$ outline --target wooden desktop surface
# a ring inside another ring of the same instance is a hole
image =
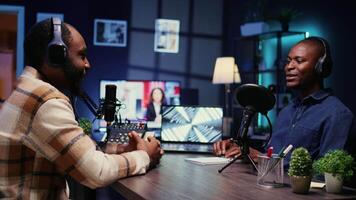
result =
[[[266,199],[279,199],[283,200],[290,199],[356,199],[356,191],[344,188],[343,194],[330,194],[321,189],[311,189],[308,195],[299,195],[292,192],[287,175],[285,181],[287,186],[280,188],[266,188],[256,185],[257,176],[251,165],[247,164],[236,163],[228,167],[220,175],[217,171],[224,165],[216,165],[202,166],[185,161],[183,158],[209,156],[207,155],[166,153],[161,160],[161,164],[156,168],[150,171],[145,175],[126,178],[112,185],[114,189],[127,199],[150,199],[154,200],[183,199],[185,200],[190,199],[194,200],[201,199],[221,199],[225,200],[232,199],[243,199],[247,200]]]

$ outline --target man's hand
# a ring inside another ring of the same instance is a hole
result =
[[[214,143],[213,147],[213,151],[214,155],[219,156],[232,157],[240,152],[239,147],[230,139],[226,139],[228,140],[217,141],[219,142]]]
[[[137,145],[136,144],[136,149],[139,150],[143,150],[147,152],[150,158],[150,167],[152,168],[156,166],[159,162],[161,158],[164,153],[163,149],[160,148],[160,143],[156,138],[151,136],[147,137],[147,141],[143,140],[136,132],[131,132],[130,134],[129,132],[130,140],[135,140]]]
[[[234,143],[232,139],[229,139],[220,141],[214,143],[213,149],[214,155],[219,156],[224,156],[228,158],[229,158],[242,155],[241,154],[241,150],[239,146],[235,143]],[[257,158],[260,153],[259,151],[250,147],[249,150],[250,153],[249,154],[252,159],[256,162],[257,162]]]
[[[128,144],[124,144],[112,143],[110,142],[106,144],[104,152],[110,154],[119,154],[132,151],[137,150],[137,140],[135,139],[133,139],[133,134],[138,134],[135,131],[132,135],[130,132],[128,135],[130,139]]]
[[[128,144],[107,143],[105,150],[106,153],[117,154],[128,152],[136,150],[143,150],[147,152],[149,156],[150,160],[150,168],[154,167],[158,164],[159,164],[160,159],[164,153],[163,149],[160,148],[160,143],[157,139],[152,136],[148,136],[146,141],[141,138],[135,131],[131,131],[128,135],[130,139]]]

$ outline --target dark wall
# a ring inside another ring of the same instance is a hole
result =
[[[118,1],[112,0],[105,0],[103,1],[89,1],[88,10],[88,17],[84,18],[87,24],[86,29],[81,32],[81,33],[85,34],[88,47],[88,57],[92,67],[85,79],[84,84],[84,88],[96,103],[99,98],[99,88],[100,80],[105,79],[126,79],[126,72],[128,64],[128,48],[119,48],[104,46],[93,46],[93,35],[94,19],[114,19],[127,20],[129,28],[130,21],[131,1],[129,0],[122,0]],[[86,108],[83,104],[78,104],[80,116],[88,116],[88,112]]]
[[[12,2],[0,0],[0,4],[7,5],[17,5],[25,7],[25,34],[36,21],[37,12],[56,13],[60,13],[64,14],[64,21],[74,26],[82,35],[86,42],[88,49],[88,56],[91,68],[86,77],[84,83],[84,88],[96,103],[99,98],[99,81],[102,79],[125,79],[127,66],[128,48],[122,48],[95,46],[93,44],[93,36],[94,18],[112,19],[117,19],[128,20],[128,26],[130,22],[131,0],[122,0],[118,1],[112,0],[105,0],[84,2],[80,1],[60,0],[54,0],[49,3],[45,3],[39,0],[23,1],[16,1]],[[92,116],[89,111],[81,101],[78,101],[77,105],[77,109],[80,116]]]
[[[95,101],[99,98],[99,79],[125,79],[128,63],[128,48],[122,48],[93,46],[93,24],[95,18],[114,19],[122,19],[128,21],[128,27],[130,27],[131,5],[131,0],[122,0],[118,1],[112,0],[91,1],[87,2],[63,0],[52,0],[49,4],[39,0],[23,1],[8,1],[0,0],[0,4],[9,5],[25,5],[25,22],[26,30],[35,23],[37,12],[55,12],[64,14],[64,20],[77,28],[82,34],[88,45],[88,54],[92,67],[87,76],[84,87]],[[290,24],[290,30],[301,31],[309,31],[302,28],[304,25],[313,24],[318,28],[320,36],[324,37],[330,42],[332,54],[334,61],[334,67],[333,74],[327,80],[327,85],[334,89],[335,94],[356,114],[356,94],[352,91],[356,91],[356,67],[356,54],[355,50],[356,40],[354,36],[354,19],[356,19],[356,5],[351,1],[330,1],[326,2],[321,0],[312,1],[302,0],[297,1],[293,0],[283,2],[288,2],[303,13]],[[223,56],[236,55],[236,42],[232,39],[240,36],[240,25],[244,22],[244,18],[246,11],[246,2],[251,2],[246,0],[224,0],[224,37]],[[238,60],[245,60],[245,65],[250,65],[249,60],[251,55],[249,47],[241,50]],[[271,1],[267,1],[266,9],[272,11],[278,7]],[[85,107],[79,103],[79,110],[85,115],[90,115]],[[277,30],[280,25],[272,22],[272,28]],[[130,40],[127,40],[129,46]]]
[[[354,114],[356,114],[356,93],[353,91],[356,91],[356,52],[356,39],[355,35],[356,27],[354,26],[356,17],[356,6],[353,2],[342,1],[341,6],[339,1],[333,1],[327,4],[319,3],[322,8],[321,22],[327,31],[327,35],[332,48],[332,53],[334,60],[334,66],[333,73],[330,79],[331,85],[337,95],[350,107]],[[315,6],[316,11],[319,6]]]
[[[124,0],[118,1],[108,0],[83,2],[67,1],[69,0],[45,2],[37,0],[25,1],[14,1],[10,3],[6,1],[0,0],[0,4],[21,5],[25,7],[25,15],[26,31],[35,23],[37,12],[44,12],[63,13],[64,21],[76,27],[86,40],[88,48],[88,57],[92,67],[84,82],[84,88],[94,101],[98,103],[99,95],[99,81],[103,79],[121,80],[119,79],[176,80],[181,81],[183,89],[199,89],[199,103],[203,105],[218,105],[220,98],[219,89],[224,86],[211,84],[211,78],[216,57],[221,56],[221,21],[223,1],[217,0],[204,1],[200,0],[160,0],[138,1]],[[178,54],[157,53],[153,51],[154,21],[158,17],[181,20],[181,34]],[[94,19],[105,19],[124,20],[128,22],[127,46],[122,48],[93,45],[93,37]],[[80,116],[90,117],[90,112],[81,101],[77,101],[76,106]],[[201,98],[203,94],[210,98]],[[210,13],[213,7],[216,12]],[[205,19],[209,18],[209,24]],[[203,54],[201,49],[205,50]]]

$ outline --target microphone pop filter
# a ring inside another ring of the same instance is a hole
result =
[[[273,108],[274,105],[276,100],[274,94],[266,88],[260,85],[252,84],[245,84],[241,86],[235,91],[235,99],[238,103],[244,107],[248,106],[254,108],[256,112],[259,112],[264,114],[268,112],[269,110]]]

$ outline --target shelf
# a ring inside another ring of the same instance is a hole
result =
[[[267,32],[259,34],[248,36],[243,36],[235,38],[235,40],[266,40],[268,39],[282,37],[296,35],[301,35],[303,34],[305,38],[306,36],[306,32],[294,31],[287,31],[289,32],[281,31],[269,31],[271,32]]]
[[[240,74],[252,74],[267,73],[274,73],[278,70],[281,72],[284,72],[284,69],[263,69],[265,70],[253,70],[239,71]]]

